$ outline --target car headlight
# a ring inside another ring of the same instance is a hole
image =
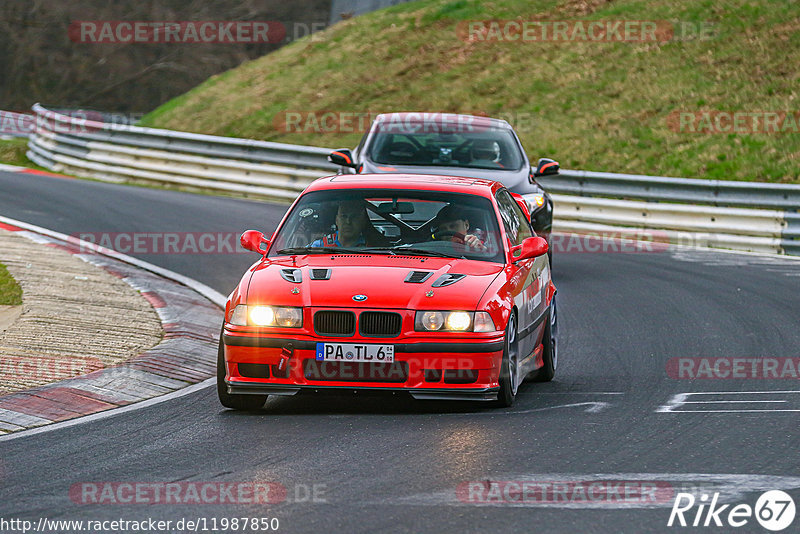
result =
[[[495,325],[489,313],[484,311],[476,312],[474,316],[473,329],[474,332],[493,332],[497,330]]]
[[[532,205],[533,210],[535,210],[541,207],[545,204],[545,198],[543,194],[536,194],[531,197],[531,198],[533,206]]]
[[[270,326],[275,325],[275,311],[273,308],[266,306],[255,306],[250,308],[249,313],[249,319],[252,324],[259,326]]]
[[[458,332],[492,332],[496,330],[493,322],[489,314],[485,312],[445,311],[418,311],[415,315],[415,330],[423,332],[439,331]]]
[[[448,314],[445,324],[448,330],[459,331],[464,331],[468,330],[472,322],[472,318],[469,313],[456,311]]]
[[[230,321],[231,324],[242,326],[273,326],[295,328],[301,327],[303,323],[302,312],[302,308],[292,307],[260,306],[256,306],[238,305],[232,314]]]
[[[437,331],[441,329],[445,322],[445,317],[444,312],[434,311],[429,311],[427,312],[417,312],[415,321],[417,330],[424,331]]]

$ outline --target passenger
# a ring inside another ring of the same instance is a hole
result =
[[[470,226],[469,221],[463,210],[453,204],[449,204],[440,209],[433,221],[432,226],[434,240],[451,240],[457,243],[462,243],[471,249],[478,251],[486,251],[488,246],[476,235],[468,233]]]

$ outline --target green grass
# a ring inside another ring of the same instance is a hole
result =
[[[355,146],[361,133],[288,133],[275,126],[281,111],[321,112],[330,111],[379,112],[409,110],[460,112],[519,117],[517,129],[532,160],[544,155],[558,159],[564,168],[723,179],[800,183],[800,133],[768,134],[708,134],[673,131],[666,122],[672,112],[686,110],[761,111],[800,111],[800,3],[760,0],[419,0],[345,21],[310,39],[302,40],[218,76],[153,111],[142,120],[144,125],[205,133],[330,147]],[[656,42],[467,42],[458,37],[459,21],[515,18],[530,20],[662,20],[713,24],[712,38]]]
[[[22,291],[18,283],[13,278],[3,264],[0,264],[0,305],[22,305]]]
[[[32,164],[26,157],[28,138],[13,138],[8,140],[0,140],[0,162],[5,164],[30,167]]]
[[[51,170],[40,166],[36,164],[27,158],[26,154],[28,150],[28,138],[13,138],[11,139],[0,139],[0,163],[19,166],[42,171],[52,172]],[[63,173],[59,173],[68,176],[76,177],[69,174]]]

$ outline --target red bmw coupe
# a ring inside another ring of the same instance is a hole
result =
[[[293,395],[306,390],[377,390],[406,392],[418,399],[494,401],[497,406],[511,406],[523,379],[552,380],[557,366],[555,285],[551,282],[546,241],[533,232],[526,202],[496,181],[443,176],[385,175],[341,175],[318,179],[295,201],[270,239],[253,229],[241,236],[242,246],[263,256],[247,271],[228,299],[218,354],[218,395],[224,407],[246,410],[261,408],[268,395]]]

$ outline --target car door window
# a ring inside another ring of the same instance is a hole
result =
[[[354,152],[354,155],[357,161],[359,160],[363,160],[363,151],[366,140],[370,132],[366,132],[362,137],[359,143]]]
[[[534,236],[532,230],[521,209],[508,192],[507,190],[501,190],[496,197],[502,220],[507,234],[512,246],[520,245],[524,239]]]

